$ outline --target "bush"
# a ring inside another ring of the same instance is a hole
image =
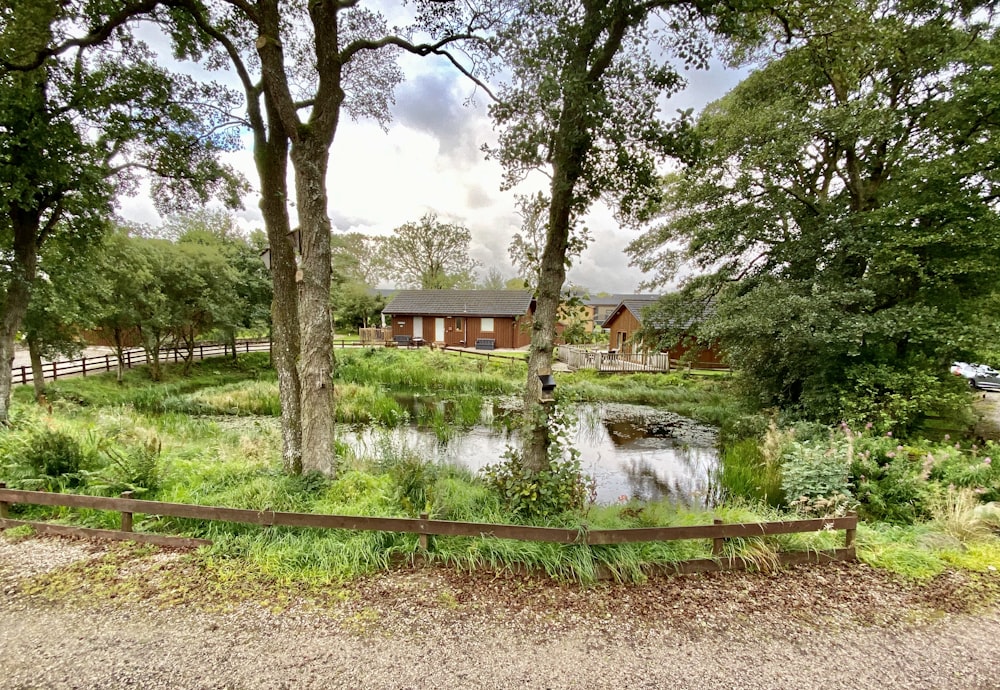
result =
[[[161,465],[161,445],[158,439],[153,438],[142,444],[130,446],[122,450],[111,448],[105,448],[104,453],[108,459],[108,463],[99,475],[99,482],[93,487],[103,493],[114,495],[130,490],[136,494],[154,492],[160,487],[163,477],[163,471]]]
[[[519,453],[509,448],[502,462],[484,467],[482,472],[488,484],[495,489],[507,509],[521,519],[551,518],[567,512],[582,510],[590,496],[593,480],[583,473],[578,459],[550,461],[548,468],[536,474],[524,468]]]
[[[68,434],[53,429],[43,429],[32,434],[27,444],[21,464],[30,470],[30,474],[21,481],[21,486],[48,491],[60,491],[70,488],[77,488],[85,484],[87,476],[85,469],[86,457],[78,441]]]
[[[789,507],[808,514],[827,515],[840,515],[845,513],[854,501],[850,489],[848,454],[837,443],[818,444],[808,441],[791,443],[785,451],[782,464],[782,488],[789,502]]]

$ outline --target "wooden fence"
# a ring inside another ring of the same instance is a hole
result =
[[[84,357],[79,359],[45,362],[42,366],[43,380],[52,381],[70,376],[96,374],[115,370],[117,366],[117,358],[113,353],[95,357]],[[225,343],[214,343],[210,342],[194,345],[194,358],[198,360],[216,356],[225,356],[232,353],[232,347]],[[243,339],[235,341],[236,353],[263,352],[270,351],[271,343],[269,339]],[[144,350],[140,348],[131,348],[123,352],[125,368],[131,368],[147,364],[149,360]],[[12,384],[17,385],[26,385],[32,382],[32,369],[30,365],[12,368]],[[184,360],[186,349],[176,347],[160,350],[161,362],[179,362]],[[333,346],[340,349],[363,346],[359,341],[333,340]]]
[[[682,365],[678,359],[670,357],[668,353],[650,353],[646,352],[632,353],[604,352],[592,350],[586,350],[565,345],[557,347],[556,357],[567,364],[572,369],[595,369],[600,372],[667,372],[680,369],[727,369],[726,365],[694,362]]]
[[[473,357],[485,357],[488,362],[492,359],[507,360],[511,360],[523,362],[527,362],[527,358],[523,356],[496,353],[491,351],[472,350],[459,348],[447,347],[440,348],[445,352],[454,353],[461,357],[467,355]]]
[[[678,573],[744,569],[751,565],[737,558],[723,558],[725,539],[744,538],[829,530],[845,530],[844,547],[825,551],[778,553],[781,563],[824,562],[855,559],[856,516],[757,523],[724,523],[717,519],[710,525],[599,530],[584,530],[500,524],[456,522],[429,519],[426,513],[419,518],[395,518],[261,511],[139,500],[128,497],[116,498],[5,489],[0,482],[0,529],[28,524],[41,533],[138,541],[163,545],[189,547],[209,544],[208,540],[194,539],[133,531],[133,514],[139,514],[256,525],[396,532],[420,535],[420,547],[425,551],[431,548],[429,537],[433,535],[479,538],[495,538],[577,545],[605,545],[693,539],[711,540],[713,558],[687,561],[670,566],[669,571]],[[11,519],[9,506],[14,503],[114,511],[121,513],[121,529],[101,530]]]

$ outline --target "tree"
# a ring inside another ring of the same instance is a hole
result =
[[[703,66],[710,46],[696,30],[710,18],[715,27],[726,28],[722,18],[735,19],[737,15],[705,17],[697,3],[617,0],[605,4],[583,0],[555,3],[544,0],[524,0],[501,48],[512,75],[490,112],[501,129],[498,149],[494,153],[506,167],[508,185],[513,186],[532,170],[543,169],[550,175],[545,236],[538,263],[537,294],[526,388],[526,433],[521,458],[527,471],[539,472],[550,463],[547,411],[539,405],[539,372],[550,372],[558,310],[573,235],[587,209],[601,196],[614,201],[623,221],[643,219],[660,193],[658,165],[667,155],[683,152],[680,128],[658,116],[658,99],[680,90],[685,82],[665,56],[677,56],[688,66]]]
[[[81,239],[105,231],[115,195],[136,190],[141,175],[149,178],[161,208],[177,206],[193,197],[203,201],[216,192],[237,205],[238,178],[218,162],[215,155],[233,144],[215,110],[201,106],[207,91],[216,100],[224,99],[224,92],[209,86],[200,87],[156,67],[146,46],[127,32],[124,24],[137,14],[151,11],[155,3],[104,3],[97,0],[16,0],[0,9],[0,210],[0,234],[4,250],[0,320],[0,424],[8,419],[13,341],[26,313],[36,275],[38,252],[54,234]]]
[[[661,314],[676,313],[677,304],[716,304],[697,332],[705,339],[718,339],[762,404],[782,406],[830,422],[847,419],[906,431],[926,412],[954,400],[945,365],[954,357],[974,351],[990,331],[981,323],[1000,280],[1000,266],[982,259],[1000,252],[997,210],[997,112],[996,33],[974,7],[943,3],[883,6],[854,0],[792,18],[790,46],[703,113],[696,126],[703,154],[696,164],[667,181],[663,224],[630,247],[635,262],[662,283],[693,267],[701,272]]]
[[[505,289],[507,281],[498,267],[494,266],[489,269],[484,277],[479,283],[477,288],[487,290],[500,290]]]
[[[359,233],[348,233],[343,235],[334,235],[332,242],[332,277],[331,300],[336,327],[353,329],[369,326],[377,318],[386,301],[372,288],[383,265],[379,254],[380,238],[369,236]]]
[[[326,180],[331,148],[343,109],[352,117],[372,117],[380,122],[388,121],[392,90],[403,76],[393,60],[393,51],[404,50],[420,55],[442,55],[471,78],[476,79],[470,68],[448,53],[449,47],[459,47],[472,56],[484,46],[476,37],[486,17],[462,5],[425,0],[416,3],[417,25],[433,38],[421,44],[390,32],[383,16],[358,1],[316,0],[305,5],[268,0],[219,0],[207,8],[195,0],[176,0],[184,10],[174,34],[183,54],[197,56],[210,49],[209,38],[232,62],[244,88],[262,189],[262,208],[271,248],[271,264],[275,290],[273,313],[286,468],[292,471],[333,471],[332,322],[330,304],[331,276],[331,231]],[[301,254],[297,266],[289,238],[284,180],[289,158],[294,174]],[[251,77],[249,66],[260,67],[259,79]]]
[[[266,245],[266,238],[259,230],[246,237],[236,224],[231,214],[224,210],[202,210],[168,218],[165,227],[167,234],[176,238],[178,242],[212,247],[220,253],[232,275],[232,279],[235,301],[227,313],[227,322],[217,321],[216,325],[230,345],[233,359],[237,357],[235,342],[237,328],[260,330],[270,327],[270,309],[273,293],[267,269],[260,256]]]
[[[475,270],[479,263],[469,257],[470,232],[465,226],[440,222],[435,213],[427,213],[417,222],[407,223],[395,229],[394,234],[385,239],[384,251],[389,268],[396,280],[405,286],[426,289],[446,289],[470,287],[475,283]]]

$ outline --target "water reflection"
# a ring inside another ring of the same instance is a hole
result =
[[[655,408],[627,405],[579,405],[576,411],[577,419],[575,441],[584,471],[596,478],[598,503],[614,503],[622,497],[651,500],[666,498],[685,504],[704,504],[712,491],[711,480],[718,461],[713,430]],[[484,424],[456,432],[444,440],[432,430],[411,425],[396,428],[356,427],[338,429],[338,439],[348,443],[360,457],[376,457],[385,443],[404,445],[421,456],[435,461],[457,464],[475,471],[500,460],[506,448],[517,444],[516,435],[496,425]],[[502,414],[488,401],[489,420]]]

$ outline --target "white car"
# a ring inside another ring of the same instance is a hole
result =
[[[952,374],[966,378],[972,388],[977,389],[991,391],[1000,391],[1000,372],[990,366],[972,363],[958,362],[954,362],[950,368]]]

